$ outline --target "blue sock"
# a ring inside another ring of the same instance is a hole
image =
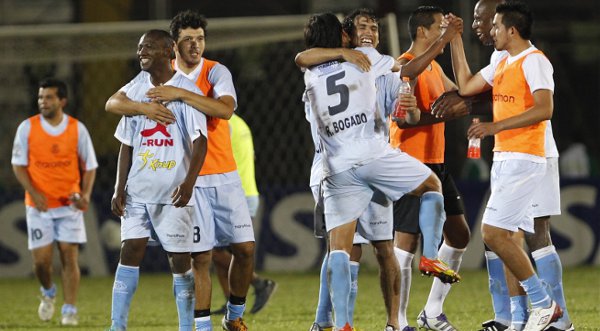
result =
[[[489,291],[491,295],[493,307],[495,315],[494,320],[508,326],[511,321],[511,309],[507,285],[504,273],[502,260],[494,253],[490,251],[486,251],[485,254],[489,280]]]
[[[228,300],[227,304],[226,305],[227,309],[226,318],[228,320],[234,320],[238,318],[242,318],[245,310],[245,304],[239,305],[233,304]]]
[[[48,297],[53,298],[56,296],[56,292],[57,290],[55,284],[51,284],[53,285],[49,288],[51,289],[45,289],[42,285],[40,288],[42,295]]]
[[[195,302],[194,289],[194,276],[191,269],[182,274],[173,274],[173,288],[177,309],[179,321],[179,331],[187,331],[194,328],[194,306]]]
[[[327,276],[327,270],[329,254],[326,254],[321,265],[320,278],[319,296],[318,303],[316,311],[315,322],[321,327],[328,327],[333,326],[331,296],[330,298]]]
[[[423,256],[429,259],[433,259],[437,258],[438,248],[442,240],[443,226],[445,221],[445,217],[443,195],[438,192],[425,192],[421,197],[421,202],[419,214],[419,224],[423,238]]]
[[[350,269],[351,283],[349,299],[348,306],[348,316],[350,325],[353,325],[353,315],[356,302],[357,295],[358,289],[358,276],[360,264],[357,262],[350,262]]]
[[[331,299],[335,316],[335,324],[336,328],[341,329],[349,322],[348,313],[348,304],[350,293],[351,281],[349,256],[345,251],[337,250],[329,253],[328,270],[329,286],[331,294]]]
[[[511,314],[512,318],[511,324],[515,330],[519,331],[524,328],[528,318],[528,313],[527,309],[528,297],[524,295],[522,296],[514,296],[510,297]]]
[[[551,298],[556,301],[563,311],[563,316],[559,321],[564,321],[570,325],[571,321],[567,311],[562,281],[562,264],[554,246],[552,245],[532,252],[532,253],[536,266],[539,277],[546,286],[547,291]]]
[[[533,274],[530,278],[519,282],[523,288],[526,292],[531,302],[531,306],[534,308],[545,308],[549,307],[552,303],[550,298],[537,275]]]
[[[195,331],[213,331],[212,324],[210,318],[210,316],[203,316],[205,317],[201,317],[195,318]]]
[[[139,277],[139,267],[127,266],[119,264],[116,271],[112,294],[112,306],[111,313],[112,327],[126,329],[127,326],[128,314],[132,298],[137,288]]]
[[[61,313],[62,315],[69,314],[75,314],[77,313],[77,309],[74,305],[68,304],[63,304],[63,305],[61,309]]]

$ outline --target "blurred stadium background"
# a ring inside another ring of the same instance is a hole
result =
[[[396,56],[410,45],[406,28],[408,14],[419,5],[430,4],[438,5],[464,18],[467,53],[473,72],[487,64],[491,50],[483,48],[470,30],[475,0],[448,1],[394,0],[316,0],[260,1],[122,0],[91,1],[77,0],[0,0],[0,106],[2,110],[0,125],[0,152],[4,160],[0,165],[0,276],[22,276],[31,274],[30,256],[27,251],[22,190],[12,173],[10,156],[15,129],[21,121],[37,113],[37,83],[42,77],[53,76],[66,80],[70,88],[68,111],[86,124],[92,137],[100,165],[94,190],[93,205],[86,215],[89,242],[83,250],[82,265],[85,273],[100,275],[113,271],[118,257],[118,224],[110,213],[109,205],[113,190],[118,145],[112,134],[119,117],[104,113],[104,104],[108,97],[132,78],[139,70],[135,55],[137,42],[142,33],[151,28],[168,29],[169,19],[181,9],[200,9],[208,18],[206,57],[220,61],[232,71],[238,95],[238,112],[253,130],[256,153],[256,175],[263,202],[255,227],[258,245],[257,268],[271,270],[305,270],[315,267],[321,258],[322,243],[312,237],[312,200],[307,187],[313,149],[301,101],[303,86],[302,75],[293,62],[294,55],[303,49],[303,26],[310,13],[328,11],[344,14],[357,7],[372,7],[382,19],[380,51]],[[552,60],[556,85],[553,123],[554,133],[564,162],[562,178],[563,214],[553,222],[553,236],[565,265],[600,264],[600,146],[598,135],[600,122],[600,4],[596,1],[528,1],[535,15],[534,42]],[[447,161],[464,194],[473,237],[464,267],[481,268],[484,262],[479,231],[479,216],[486,197],[491,141],[485,141],[483,163],[465,162],[466,146],[465,131],[470,119],[466,118],[447,124]],[[151,249],[145,261],[146,270],[162,270],[168,267],[161,251]],[[451,72],[449,55],[444,53],[438,60],[450,76]]]

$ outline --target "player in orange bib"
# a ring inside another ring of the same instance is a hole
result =
[[[495,135],[494,160],[491,172],[491,192],[482,221],[482,236],[485,243],[502,261],[507,269],[518,279],[522,288],[526,292],[532,308],[523,330],[543,330],[563,315],[563,311],[554,299],[547,293],[522,247],[517,233],[520,229],[527,232],[534,232],[532,198],[546,171],[545,122],[552,117],[554,82],[552,76],[553,68],[547,58],[531,44],[530,39],[533,18],[527,6],[519,2],[508,2],[497,6],[490,33],[497,51],[507,51],[507,56],[493,57],[490,64],[475,75],[471,74],[465,55],[461,39],[457,38],[451,42],[453,66],[461,95],[472,95],[492,89],[494,122],[472,124],[467,133],[469,138]],[[512,324],[520,329],[523,325]]]
[[[38,104],[40,114],[26,120],[19,126],[15,137],[11,162],[15,175],[25,190],[26,219],[28,231],[28,247],[32,253],[35,274],[41,284],[41,302],[38,309],[39,318],[44,321],[50,320],[54,313],[56,290],[52,277],[53,242],[56,241],[62,264],[62,277],[64,304],[61,310],[61,325],[78,325],[78,318],[76,304],[80,279],[80,271],[78,263],[79,245],[87,241],[83,215],[90,202],[91,193],[98,165],[89,133],[83,124],[72,117],[65,114],[63,110],[67,103],[67,88],[64,82],[50,78],[39,83]]]

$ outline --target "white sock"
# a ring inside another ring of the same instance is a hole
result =
[[[395,247],[394,252],[399,264],[401,274],[400,275],[400,280],[399,311],[398,315],[399,327],[400,330],[409,325],[407,319],[406,315],[409,298],[412,276],[412,261],[414,257],[414,254],[408,252]]]
[[[426,304],[424,309],[427,316],[431,318],[439,316],[443,311],[443,303],[451,288],[451,284],[443,284],[438,277],[434,278],[432,287]],[[438,252],[438,258],[447,263],[450,268],[458,272],[465,249],[457,249],[449,246],[444,242],[441,246]]]

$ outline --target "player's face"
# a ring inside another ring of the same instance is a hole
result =
[[[188,66],[191,66],[199,64],[205,48],[205,34],[202,28],[195,29],[191,28],[186,28],[181,30],[177,42],[178,57],[185,62]]]
[[[145,71],[149,71],[158,63],[163,62],[159,60],[165,57],[166,53],[163,45],[158,41],[150,35],[144,34],[140,39],[137,50],[137,54],[139,61],[141,69]]]
[[[58,88],[54,87],[49,87],[47,88],[40,88],[38,92],[38,107],[40,112],[44,118],[50,119],[55,117],[62,109],[66,103],[66,99],[60,99],[58,96]]]
[[[354,47],[372,47],[377,48],[379,41],[379,34],[378,23],[365,16],[357,16],[354,20],[355,29],[355,33],[353,38],[352,43]]]
[[[490,34],[490,30],[492,29],[492,22],[495,12],[495,10],[491,4],[486,4],[482,1],[480,1],[475,5],[472,27],[473,32],[474,32],[482,43],[487,46],[493,45],[494,41]]]
[[[508,31],[502,23],[502,14],[496,14],[494,17],[490,34],[493,39],[495,49],[500,50],[505,50],[509,41]]]
[[[425,29],[425,34],[427,45],[430,45],[439,39],[445,28],[442,27],[442,23],[444,19],[444,18],[443,14],[439,13],[435,13],[433,17],[434,17],[434,22],[429,26],[430,27]],[[443,50],[439,53],[443,53]]]

